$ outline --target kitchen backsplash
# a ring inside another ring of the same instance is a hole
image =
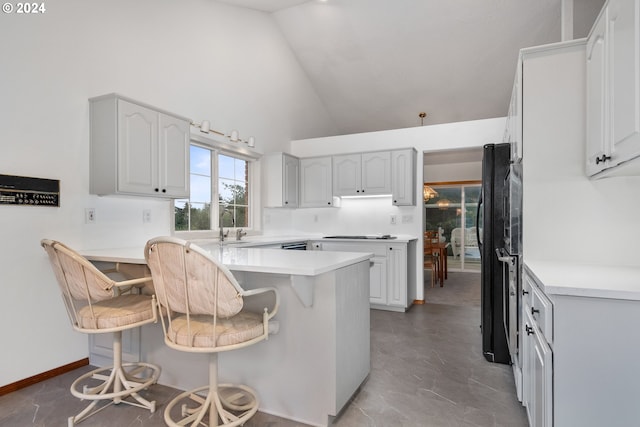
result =
[[[270,209],[264,209],[263,218],[264,234],[347,234],[389,234],[396,235],[400,234],[409,235],[415,234],[416,226],[416,221],[421,222],[423,218],[416,215],[416,207],[397,207],[392,205],[390,196],[362,198],[343,198],[340,208]],[[395,224],[391,224],[393,215],[395,219]]]

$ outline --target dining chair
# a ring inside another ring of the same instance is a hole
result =
[[[429,269],[431,272],[431,286],[433,289],[435,283],[440,276],[440,268],[439,251],[433,246],[434,242],[432,238],[425,237],[423,245],[424,245],[424,270]]]
[[[259,406],[259,400],[255,391],[246,385],[218,384],[218,353],[244,348],[264,340],[277,331],[277,321],[272,320],[279,308],[279,295],[277,289],[269,287],[244,291],[230,270],[199,246],[183,240],[171,237],[158,237],[147,242],[144,252],[153,280],[159,307],[164,314],[161,318],[165,344],[169,347],[183,352],[209,353],[209,385],[181,393],[168,403],[164,413],[164,419],[168,426],[200,425],[233,427],[244,424],[255,414]],[[266,307],[259,313],[245,308],[244,300],[259,295],[270,305],[270,310]],[[179,410],[172,410],[180,403]]]
[[[82,375],[71,384],[70,391],[73,396],[90,402],[88,406],[78,414],[68,418],[68,426],[71,427],[111,405],[126,404],[147,409],[153,414],[156,407],[155,401],[148,401],[138,393],[156,383],[161,372],[158,366],[142,362],[122,363],[122,331],[136,328],[149,323],[156,322],[158,317],[157,306],[154,296],[136,293],[136,288],[150,281],[150,276],[117,282],[76,252],[63,244],[54,240],[44,239],[40,242],[48,256],[62,296],[73,329],[79,332],[91,334],[113,333],[113,365],[96,369]],[[99,402],[104,403],[96,408]]]

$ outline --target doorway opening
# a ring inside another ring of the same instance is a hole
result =
[[[480,271],[480,254],[478,245],[476,224],[478,204],[481,188],[481,181],[465,181],[461,182],[433,183],[423,184],[434,191],[424,201],[424,231],[437,231],[440,242],[446,243],[447,266],[449,271]],[[430,190],[425,190],[426,195]]]

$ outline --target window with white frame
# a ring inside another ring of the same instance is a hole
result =
[[[220,225],[224,227],[250,228],[249,183],[250,161],[227,153],[222,153],[214,148],[192,143],[190,149],[190,199],[178,199],[174,201],[174,231],[179,232],[187,232],[204,231],[218,229]]]

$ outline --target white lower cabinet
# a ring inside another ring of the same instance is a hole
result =
[[[323,240],[312,242],[311,248],[327,251],[350,252],[369,252],[374,254],[370,261],[370,300],[371,308],[395,311],[405,311],[412,305],[415,298],[415,241],[391,243],[383,241],[374,241],[368,240],[348,242]]]
[[[552,351],[550,346],[551,336],[545,336],[545,321],[539,322],[538,319],[545,319],[552,316],[552,306],[537,287],[530,276],[526,276],[523,285],[525,296],[523,303],[522,351],[523,355],[523,404],[525,405],[530,427],[552,426],[553,402],[552,378],[553,376]],[[536,305],[536,301],[545,301],[543,305]],[[534,298],[535,293],[538,297]]]
[[[371,258],[370,279],[370,304],[386,305],[388,301],[386,287],[387,277],[387,260],[386,256],[375,256]]]
[[[640,426],[640,366],[638,359],[640,352],[640,301],[626,290],[617,294],[607,290],[616,287],[616,283],[637,283],[637,272],[621,279],[606,279],[615,275],[624,276],[616,268],[610,268],[611,274],[585,273],[586,266],[545,268],[526,266],[526,259],[523,285],[522,347],[523,359],[523,403],[526,407],[530,426],[563,426],[597,427],[604,426]],[[576,284],[576,277],[583,277],[584,285]],[[594,286],[601,286],[605,291],[593,292]],[[634,288],[624,284],[623,289]],[[598,276],[596,281],[588,276]]]

